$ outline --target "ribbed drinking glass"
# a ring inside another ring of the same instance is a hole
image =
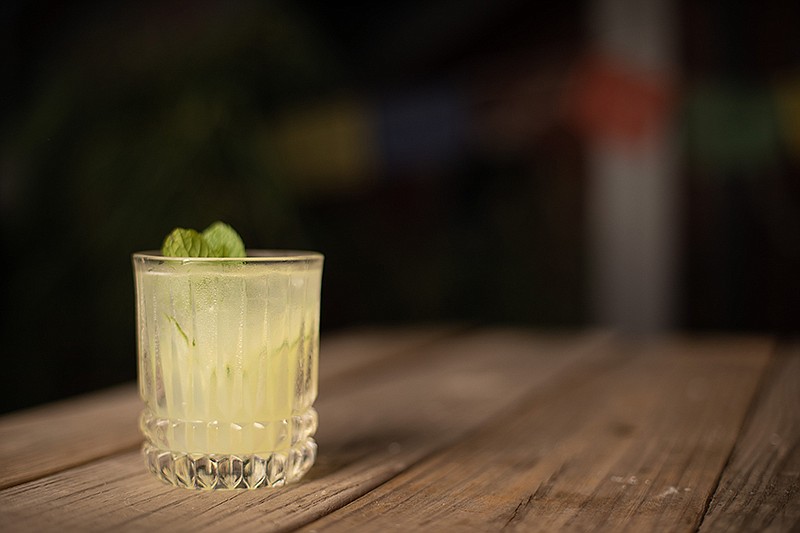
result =
[[[193,489],[250,488],[277,486],[300,479],[315,461],[317,447],[313,437],[317,427],[317,414],[312,406],[317,394],[320,298],[323,255],[314,252],[250,250],[247,258],[167,258],[155,252],[133,254],[136,293],[139,389],[145,406],[139,423],[145,439],[143,449],[146,465],[155,476],[166,483]]]

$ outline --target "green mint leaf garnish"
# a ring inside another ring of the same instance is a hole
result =
[[[165,257],[214,257],[241,258],[246,257],[245,247],[241,238],[232,227],[222,222],[218,221],[212,224],[201,233],[193,229],[175,228],[164,240],[161,251]]]
[[[210,247],[214,257],[245,257],[246,255],[244,243],[239,235],[231,226],[220,221],[216,221],[203,231],[202,236]]]
[[[164,256],[173,257],[212,257],[212,251],[205,239],[196,231],[192,229],[176,228],[164,240],[161,251]]]

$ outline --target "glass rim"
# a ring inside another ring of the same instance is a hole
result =
[[[147,261],[186,263],[240,263],[244,262],[253,263],[292,262],[323,260],[324,256],[320,252],[300,250],[265,249],[246,249],[246,257],[193,257],[163,256],[159,250],[150,250],[132,253],[132,258]]]

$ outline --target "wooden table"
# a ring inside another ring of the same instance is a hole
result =
[[[134,384],[0,418],[0,531],[17,531],[311,531],[724,531],[799,530],[800,516],[800,343],[780,343],[767,338],[674,336],[638,340],[597,332],[544,332],[515,329],[422,327],[352,331],[324,337],[321,350],[318,461],[304,481],[283,488],[248,491],[195,492],[163,485],[144,470],[136,419],[141,408]]]

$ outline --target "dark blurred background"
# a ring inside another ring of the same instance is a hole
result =
[[[670,330],[797,333],[800,328],[800,53],[798,2],[702,2],[657,0],[350,2],[77,1],[7,0],[0,8],[4,82],[0,88],[0,212],[2,231],[0,411],[8,411],[136,378],[132,252],[157,248],[173,226],[202,228],[220,218],[237,228],[250,248],[312,248],[325,254],[322,333],[360,325],[449,321],[573,328],[600,325],[638,334]]]

